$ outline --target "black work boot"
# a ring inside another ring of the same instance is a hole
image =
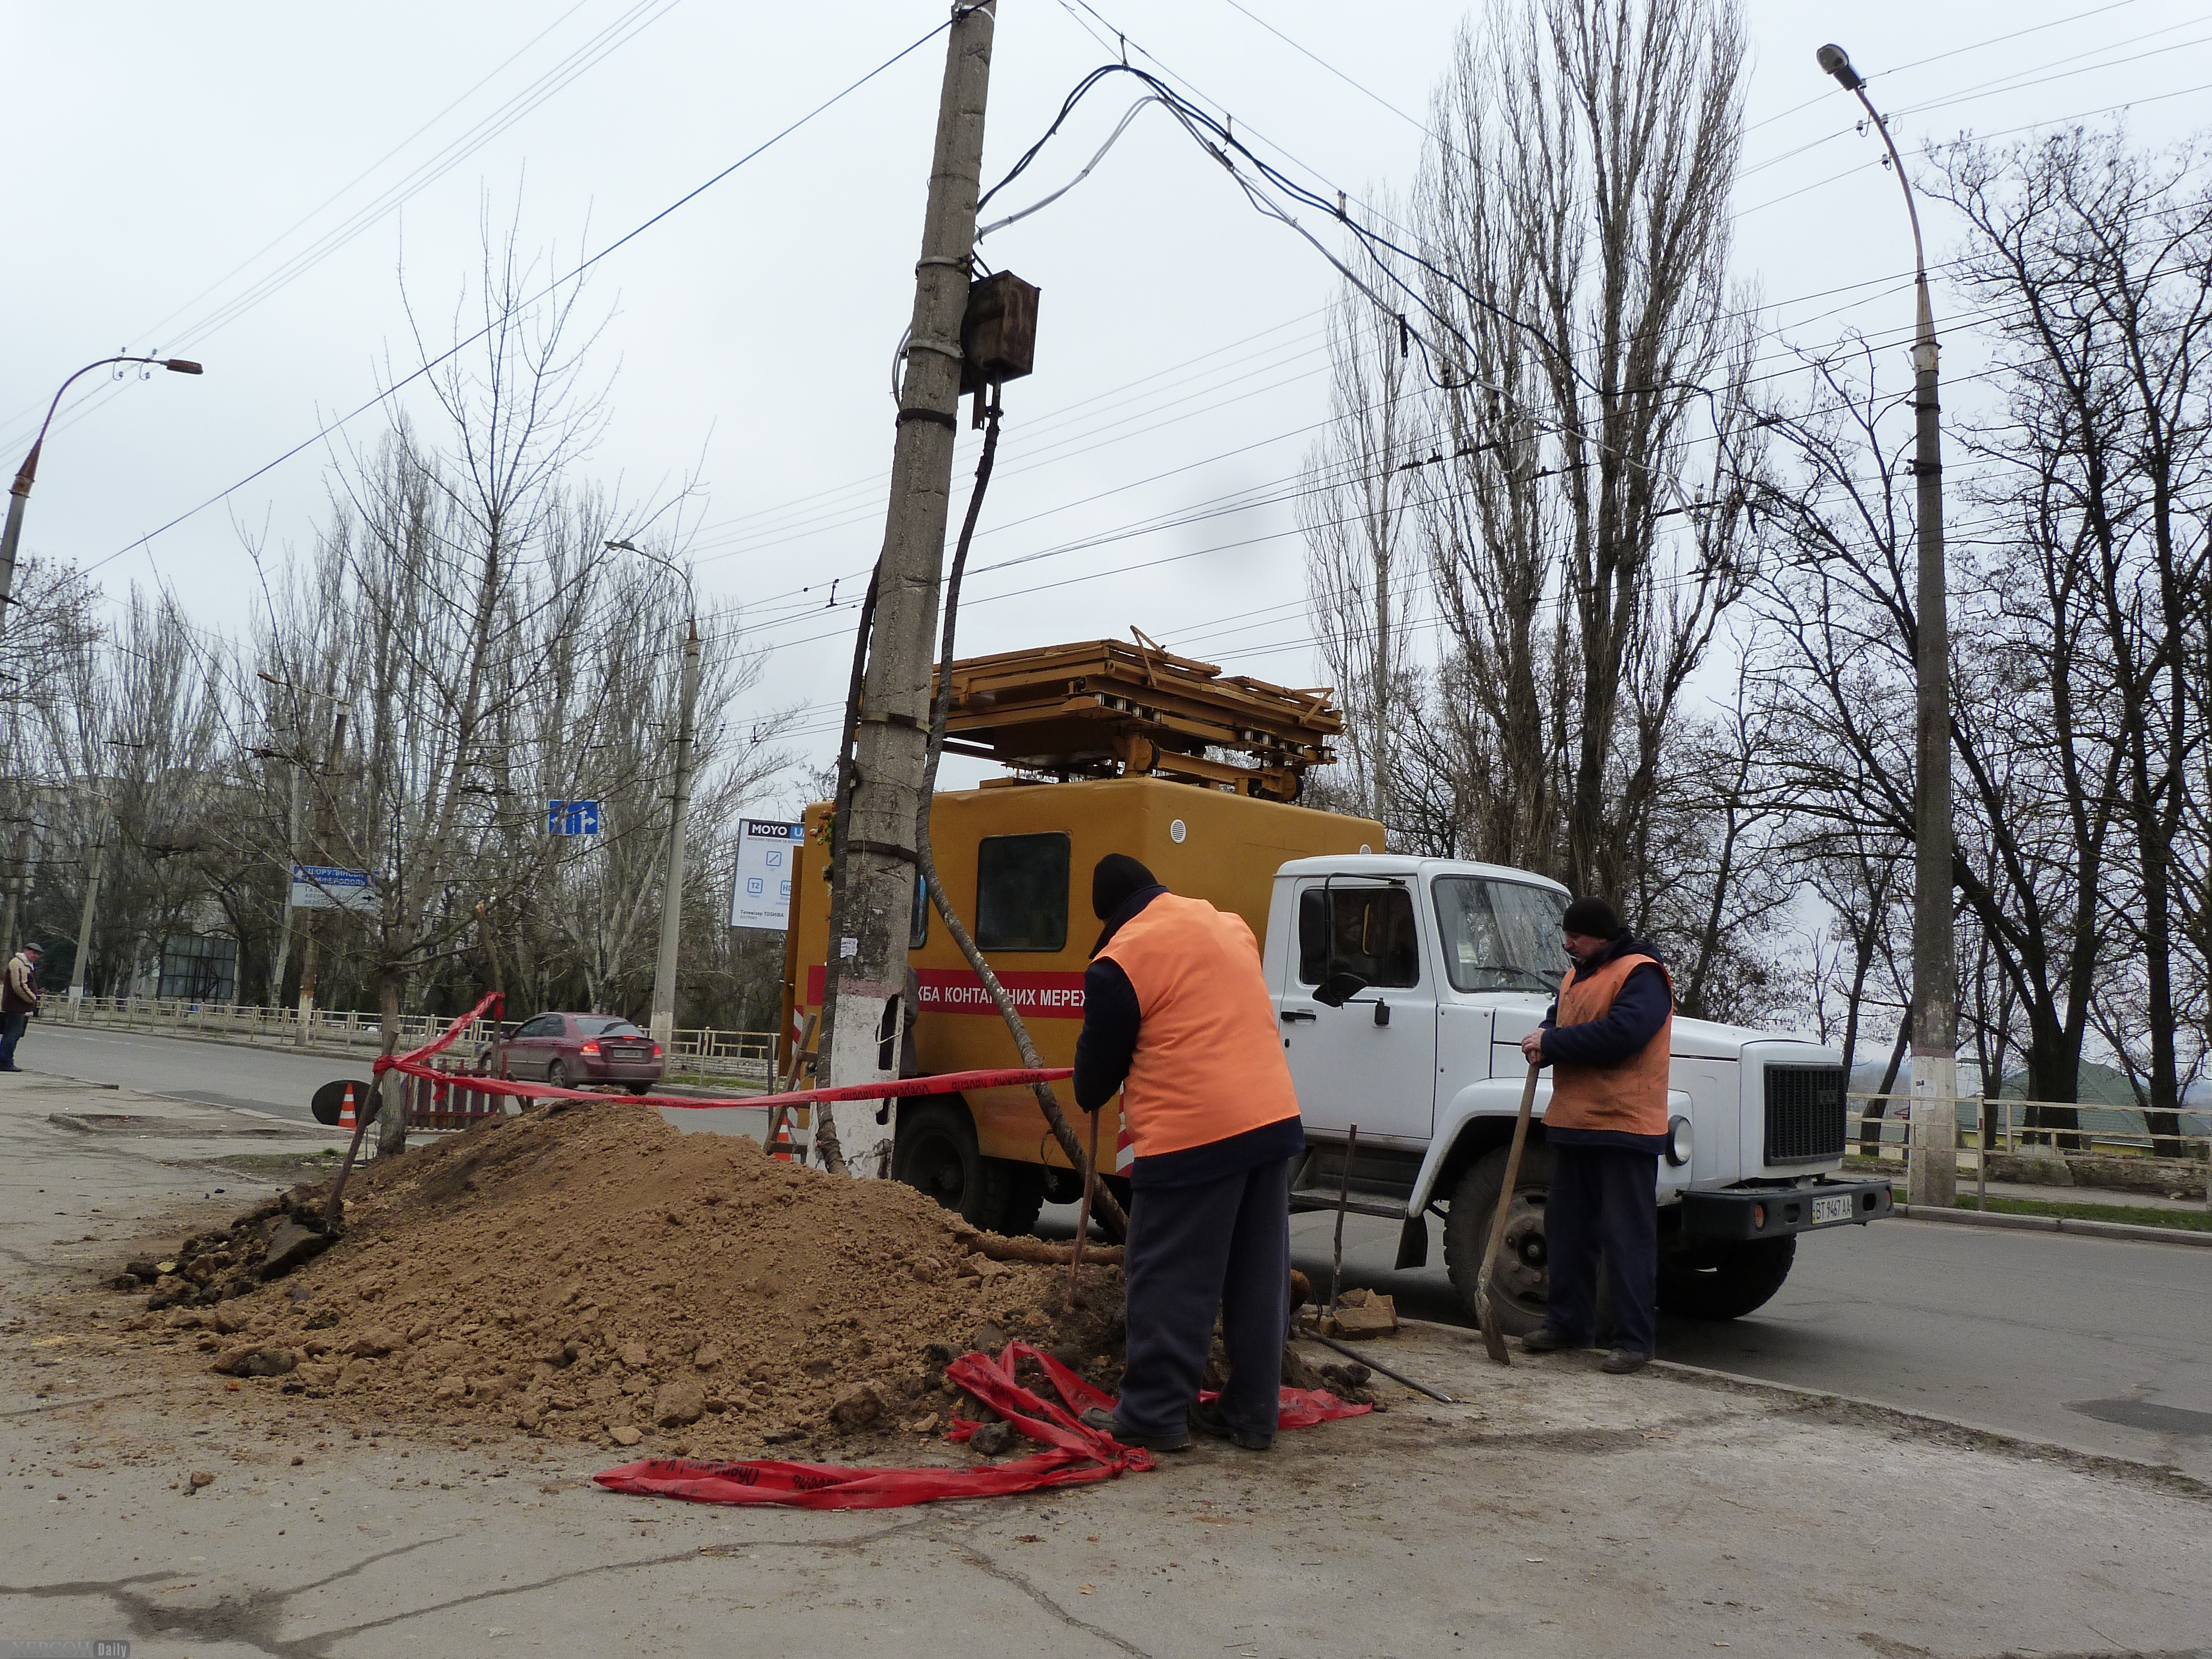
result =
[[[1617,1348],[1608,1352],[1600,1364],[1599,1369],[1607,1374],[1626,1375],[1640,1370],[1649,1364],[1653,1356],[1650,1353]]]
[[[1552,1327],[1546,1324],[1522,1339],[1523,1352],[1541,1354],[1582,1347],[1589,1345],[1571,1337]]]
[[[1194,1442],[1187,1429],[1182,1434],[1143,1432],[1126,1427],[1115,1414],[1101,1407],[1085,1409],[1078,1419],[1085,1426],[1109,1435],[1121,1444],[1157,1452],[1177,1452],[1190,1449]]]
[[[1230,1440],[1242,1449],[1257,1451],[1271,1450],[1273,1436],[1235,1427],[1220,1416],[1218,1401],[1197,1404],[1191,1412],[1192,1421],[1199,1428],[1212,1436]]]

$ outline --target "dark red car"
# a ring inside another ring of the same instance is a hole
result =
[[[544,1013],[528,1020],[495,1044],[490,1063],[495,1073],[521,1080],[547,1082],[562,1087],[586,1087],[604,1084],[618,1085],[642,1096],[664,1077],[662,1047],[626,1019],[601,1014]]]

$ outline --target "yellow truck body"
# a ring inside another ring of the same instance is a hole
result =
[[[950,899],[1022,1011],[1044,1066],[1071,1066],[1083,1015],[1082,978],[1100,928],[1090,904],[1091,872],[1102,856],[1118,852],[1139,859],[1172,890],[1239,914],[1263,940],[1274,878],[1282,864],[1298,858],[1383,851],[1383,830],[1376,822],[1164,778],[1139,775],[1037,783],[1010,779],[934,796],[931,832],[937,866]],[[909,958],[916,975],[919,1007],[913,1023],[918,1067],[923,1074],[1020,1065],[1013,1038],[941,920],[933,911]],[[787,943],[784,1040],[820,1011],[829,951],[829,805],[808,808]],[[1029,1089],[1008,1087],[965,1097],[982,1156],[1063,1172],[1069,1167]],[[1119,1123],[1102,1126],[1112,1146]]]

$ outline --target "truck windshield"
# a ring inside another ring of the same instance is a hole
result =
[[[1563,893],[1532,884],[1471,877],[1444,877],[1433,883],[1444,959],[1452,985],[1461,992],[1519,988],[1555,992],[1563,969],[1562,922],[1568,899]]]

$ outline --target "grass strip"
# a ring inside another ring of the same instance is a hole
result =
[[[2053,1201],[2001,1197],[1988,1198],[1985,1206],[1971,1195],[1960,1195],[1954,1207],[1970,1211],[1985,1207],[1988,1212],[2166,1227],[2184,1231],[2212,1232],[2212,1212],[2112,1204]]]

